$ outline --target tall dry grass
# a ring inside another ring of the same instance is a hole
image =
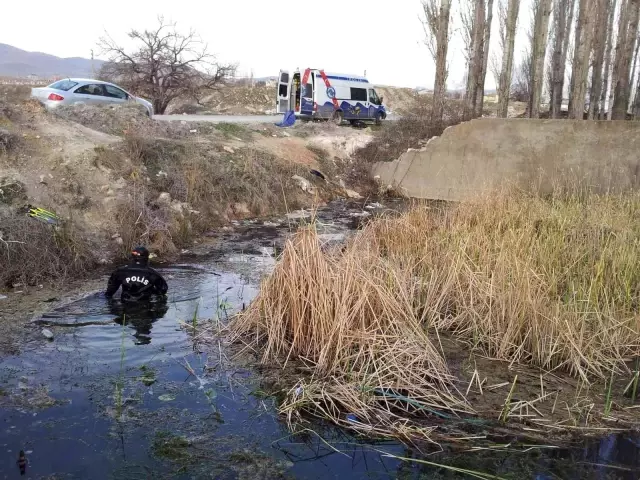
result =
[[[490,357],[538,366],[547,370],[565,370],[587,381],[594,376],[605,378],[610,371],[624,368],[624,361],[639,353],[640,251],[640,195],[635,193],[616,196],[580,195],[558,195],[548,199],[513,191],[493,194],[439,213],[417,207],[396,220],[382,220],[372,223],[357,241],[377,244],[391,263],[421,282],[420,294],[413,301],[428,327],[454,332]]]
[[[235,333],[249,342],[264,349],[263,362],[280,361],[284,366],[291,359],[302,362],[312,369],[314,380],[296,385],[292,390],[283,408],[290,416],[301,409],[363,430],[402,436],[417,435],[428,437],[429,432],[408,424],[404,418],[408,410],[425,415],[437,410],[464,411],[470,410],[453,386],[452,378],[443,359],[426,334],[412,308],[412,300],[416,293],[416,286],[408,272],[392,268],[376,249],[349,248],[344,254],[323,252],[315,228],[311,226],[301,230],[286,244],[280,261],[272,276],[262,284],[260,294],[248,310],[236,319],[232,327]],[[357,420],[345,418],[345,412],[354,412]]]
[[[283,408],[286,413],[303,409],[341,422],[345,412],[358,412],[374,430],[401,435],[411,415],[434,410],[463,410],[468,408],[453,386],[456,381],[448,371],[444,357],[431,339],[445,331],[468,343],[471,349],[493,358],[571,373],[587,382],[597,378],[607,378],[612,370],[626,369],[625,361],[640,353],[640,268],[640,193],[616,196],[560,195],[545,199],[514,191],[505,191],[455,206],[436,208],[417,205],[399,217],[373,220],[340,251],[323,252],[313,227],[304,229],[289,242],[272,276],[264,282],[257,300],[233,324],[234,331],[255,349],[263,349],[263,362],[301,360],[312,368],[314,380],[292,390]]]

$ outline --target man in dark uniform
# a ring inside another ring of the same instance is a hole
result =
[[[166,282],[161,275],[152,268],[148,266],[149,256],[149,252],[144,246],[137,246],[131,253],[131,260],[128,265],[121,267],[114,271],[110,277],[105,295],[110,299],[121,286],[122,290],[121,298],[122,302],[137,302],[141,300],[147,300],[153,295],[166,295],[168,287]]]
[[[139,246],[132,250],[130,264],[122,267],[114,271],[110,277],[105,295],[108,299],[110,312],[116,316],[114,322],[123,325],[128,325],[136,330],[136,344],[148,344],[151,340],[150,336],[152,325],[156,320],[164,317],[168,310],[165,293],[166,295],[168,287],[166,282],[160,274],[148,266],[149,252],[145,247]],[[116,301],[112,298],[120,287],[122,287],[121,302]]]

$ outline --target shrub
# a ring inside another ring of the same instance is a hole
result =
[[[16,283],[25,283],[31,285],[50,280],[63,279],[73,275],[83,274],[96,264],[92,249],[84,234],[70,221],[65,221],[59,226],[54,226],[40,222],[27,216],[6,214],[0,218],[0,286],[9,286]]]

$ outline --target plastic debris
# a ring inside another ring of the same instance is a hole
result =
[[[41,332],[44,337],[49,340],[53,340],[54,336],[53,332],[47,329],[42,329],[42,331]]]

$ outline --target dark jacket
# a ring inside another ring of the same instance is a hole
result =
[[[121,300],[126,301],[138,301],[143,299],[147,299],[153,294],[162,295],[167,293],[168,287],[166,282],[161,275],[152,268],[148,266],[137,264],[131,264],[119,268],[113,272],[108,282],[106,297],[112,297],[121,286],[122,288]]]

